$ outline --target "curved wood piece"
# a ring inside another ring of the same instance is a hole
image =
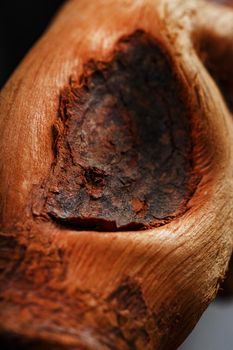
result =
[[[203,43],[210,28],[205,28],[203,18],[215,18],[213,7],[200,1],[104,0],[93,1],[71,0],[65,5],[49,29],[25,58],[1,92],[0,104],[0,232],[0,332],[2,346],[24,349],[81,349],[89,350],[125,349],[176,349],[192,329],[207,306],[213,299],[223,278],[232,252],[233,162],[233,129],[229,99],[225,98],[216,83],[223,71],[218,62],[232,53],[230,25],[233,14],[229,8],[218,8],[224,28],[221,39],[224,50],[219,46],[213,53],[210,44],[207,51],[208,63],[203,64]],[[210,61],[216,63],[214,80],[206,69],[211,73]]]

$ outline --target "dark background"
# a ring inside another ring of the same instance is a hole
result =
[[[35,41],[43,32],[56,10],[65,1],[59,0],[0,0],[0,86],[1,88],[11,73]]]
[[[41,35],[56,11],[64,1],[60,0],[18,0],[13,1],[9,0],[0,0],[0,89],[3,85],[9,76],[32,45]],[[233,301],[229,300],[225,302],[221,301],[216,302],[209,307],[198,324],[194,331],[179,350],[233,350]],[[233,0],[220,0],[217,2],[224,2],[233,3]],[[97,0],[86,0],[89,1],[99,1]]]

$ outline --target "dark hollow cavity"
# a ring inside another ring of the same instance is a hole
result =
[[[61,223],[79,229],[86,228],[105,231],[145,229],[165,224],[186,211],[187,203],[195,189],[195,178],[193,174],[190,115],[181,81],[173,69],[171,61],[167,54],[151,36],[141,31],[137,31],[132,35],[121,39],[117,44],[110,61],[102,62],[92,60],[85,65],[83,74],[79,81],[70,83],[61,94],[60,113],[60,127],[55,127],[55,163],[52,174],[48,180],[45,209],[48,215]]]

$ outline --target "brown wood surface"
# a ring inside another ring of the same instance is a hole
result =
[[[192,329],[205,309],[215,296],[222,281],[232,252],[233,198],[233,144],[232,105],[233,13],[231,9],[198,1],[182,0],[115,0],[103,1],[72,0],[67,2],[45,34],[28,54],[2,90],[0,100],[0,341],[6,349],[79,349],[83,350],[176,349]]]

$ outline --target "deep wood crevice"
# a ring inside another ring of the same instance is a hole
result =
[[[149,34],[139,30],[129,36],[125,37],[118,41],[110,62],[90,61],[85,65],[83,74],[78,81],[71,81],[61,94],[60,116],[54,128],[54,146],[55,162],[52,175],[47,180],[44,211],[58,223],[78,229],[91,229],[103,231],[135,230],[161,226],[182,215],[187,209],[187,203],[196,189],[200,176],[194,171],[191,126],[191,112],[185,98],[184,88],[168,54]]]

